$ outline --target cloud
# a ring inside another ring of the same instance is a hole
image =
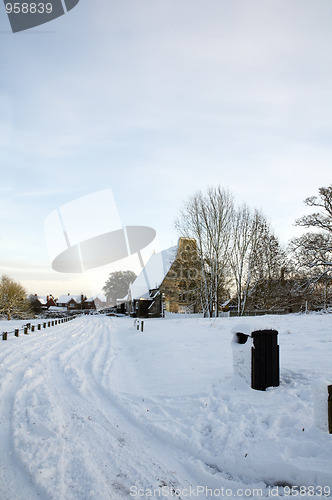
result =
[[[330,184],[331,136],[332,33],[330,29],[332,4],[324,0],[296,0],[238,1],[210,0],[123,1],[115,3],[99,0],[97,8],[94,2],[81,2],[73,12],[52,23],[52,32],[40,37],[18,35],[5,38],[6,50],[2,55],[1,107],[5,110],[0,119],[3,141],[2,186],[15,186],[9,200],[3,191],[1,223],[12,251],[20,240],[20,233],[32,235],[25,250],[32,260],[38,253],[40,260],[45,258],[39,242],[43,221],[47,214],[62,204],[105,187],[112,188],[124,222],[150,225],[160,231],[163,243],[174,238],[173,221],[184,198],[208,185],[222,184],[233,192],[237,200],[260,208],[278,225],[280,233],[291,234],[291,217],[299,215],[305,197],[315,193],[320,185]]]

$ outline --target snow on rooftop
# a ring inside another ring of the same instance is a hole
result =
[[[128,293],[122,298],[115,299],[117,300],[115,301],[119,304],[121,304],[127,302],[129,298],[129,294]]]
[[[58,300],[58,303],[67,303],[72,299],[78,303],[82,302],[81,301],[81,295],[61,295]]]
[[[88,299],[88,302],[91,302],[97,300],[97,299],[101,301],[101,302],[105,302],[106,304],[106,298],[103,294],[99,293],[93,296]]]
[[[136,279],[130,286],[130,294],[132,299],[137,299],[144,296],[149,296],[149,289],[159,288],[176,257],[178,247],[174,246],[160,252],[152,255],[143,269]]]

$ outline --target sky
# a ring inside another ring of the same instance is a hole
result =
[[[30,293],[59,295],[63,293],[90,293],[106,281],[110,267],[98,268],[98,279],[81,274],[61,273],[52,269],[44,228],[48,215],[66,204],[106,189],[111,190],[122,224],[147,226],[156,229],[157,240],[144,250],[144,260],[154,250],[167,248],[176,244],[178,237],[173,223],[187,198],[200,190],[219,185],[229,189],[237,203],[262,210],[283,244],[302,231],[294,226],[294,220],[308,211],[303,202],[306,197],[317,194],[319,187],[331,185],[332,134],[332,33],[331,29],[332,7],[330,0],[173,0],[80,0],[79,4],[64,16],[33,29],[13,34],[2,2],[0,9],[0,272],[20,282]],[[116,262],[110,271],[138,266],[138,260]],[[108,214],[99,205],[95,218],[108,220]],[[87,224],[94,226],[89,215]]]

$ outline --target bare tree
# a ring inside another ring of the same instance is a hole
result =
[[[273,309],[288,308],[288,278],[290,270],[290,265],[286,253],[281,246],[277,238],[267,222],[262,220],[261,237],[257,244],[255,260],[255,266],[252,281],[247,300],[248,307],[252,307],[260,309],[272,310]]]
[[[262,214],[257,211],[252,212],[247,205],[242,205],[237,211],[233,220],[233,243],[230,262],[232,271],[234,278],[237,296],[238,314],[242,315],[245,309],[248,296],[253,280],[257,279],[257,266],[259,262],[259,255],[262,251],[262,242],[264,234],[264,226],[265,220]]]
[[[251,305],[260,306],[269,309],[272,307],[276,281],[281,279],[282,271],[286,266],[286,256],[282,249],[265,216],[260,212],[256,210],[250,210],[247,205],[243,205],[236,212],[233,223],[233,244],[231,258],[231,267],[234,279],[237,297],[238,314],[243,315],[248,303],[249,297]]]
[[[176,227],[181,235],[191,238],[195,238],[197,242],[197,247],[201,265],[200,295],[202,308],[205,315],[218,315],[220,305],[222,298],[222,292],[228,272],[231,246],[232,222],[234,210],[233,198],[228,191],[219,186],[216,188],[210,187],[205,194],[198,192],[187,201],[176,222]]]
[[[304,203],[308,206],[317,207],[324,210],[323,211],[315,212],[309,215],[304,216],[296,220],[296,225],[311,228],[315,227],[324,231],[332,232],[332,186],[331,184],[328,188],[323,187],[319,188],[319,195],[310,197],[305,199]]]
[[[319,188],[319,195],[307,198],[304,202],[307,206],[320,208],[320,210],[308,215],[306,215],[296,220],[296,225],[308,228],[321,230],[317,232],[306,233],[300,237],[292,239],[290,243],[290,248],[296,269],[305,271],[307,276],[307,284],[312,290],[316,289],[323,290],[322,302],[325,309],[328,303],[328,293],[331,286],[332,278],[332,185],[329,186]]]
[[[305,234],[298,238],[291,240],[289,247],[292,253],[294,264],[296,269],[305,271],[307,286],[312,295],[317,295],[317,291],[321,296],[322,304],[325,309],[329,301],[329,293],[332,283],[332,235],[323,232],[315,233],[310,232]]]

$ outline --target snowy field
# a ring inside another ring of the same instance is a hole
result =
[[[133,319],[96,316],[81,317],[69,322],[16,338],[11,334],[6,341],[0,340],[0,500],[95,500],[132,498],[224,498],[295,496],[303,498],[332,495],[332,436],[327,433],[327,385],[332,383],[332,314],[308,315],[267,316],[258,318],[182,319],[152,319],[144,322],[144,332],[135,330]],[[281,386],[262,391],[252,390],[242,377],[233,374],[232,328],[252,329],[267,326],[279,331]],[[12,330],[19,322],[0,321],[0,332]]]

